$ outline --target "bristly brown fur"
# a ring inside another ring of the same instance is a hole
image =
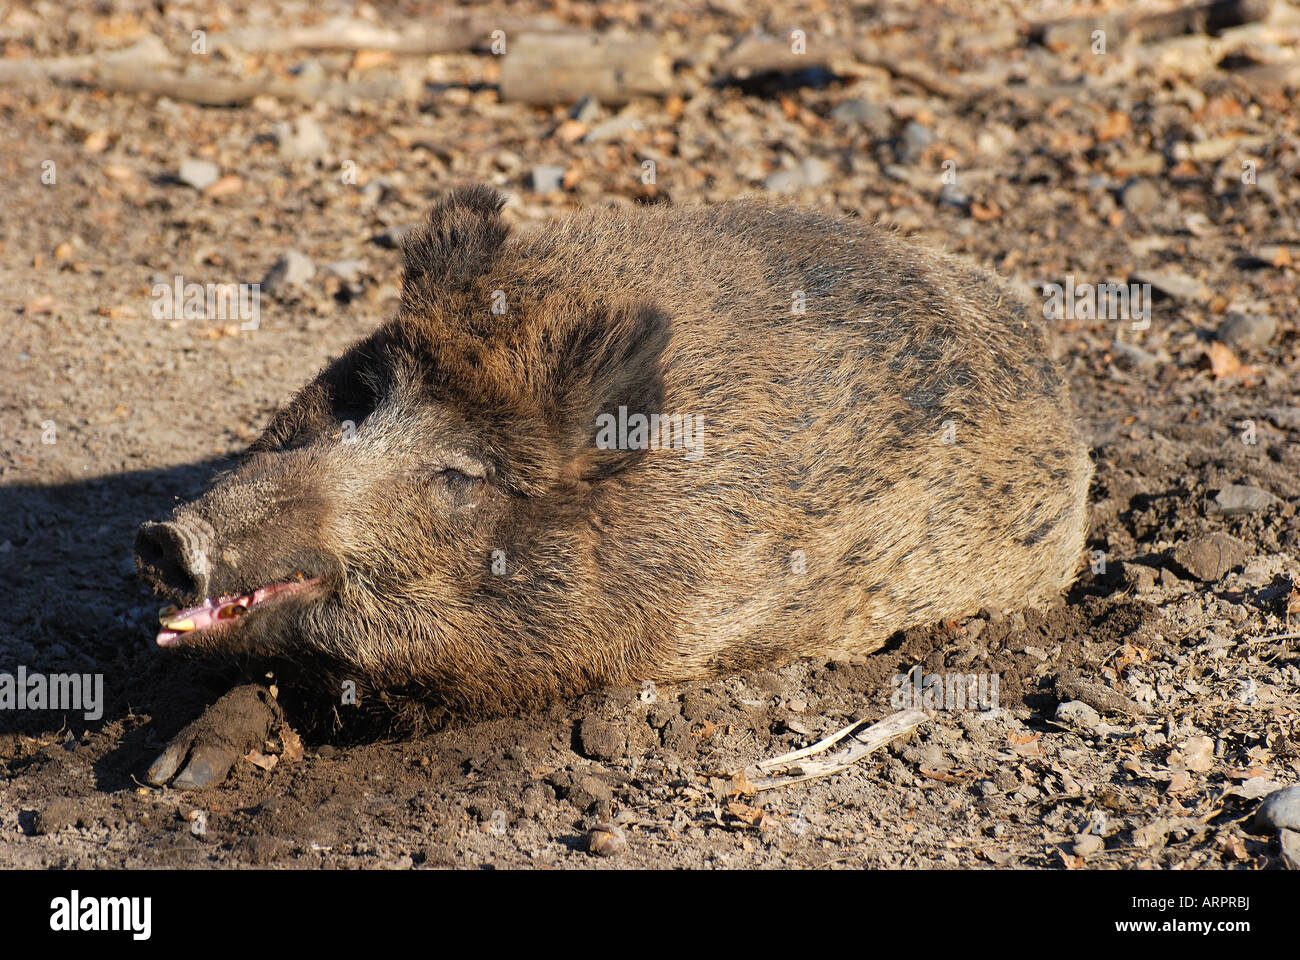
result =
[[[465,714],[514,709],[615,682],[680,681],[840,649],[871,651],[902,627],[966,615],[982,608],[1044,604],[1073,581],[1082,549],[1091,466],[1044,320],[995,276],[867,225],[800,208],[756,202],[587,212],[523,238],[509,234],[495,192],[479,186],[447,194],[406,244],[403,297],[398,315],[333,363],[277,413],[242,465],[172,520],[217,531],[210,552],[212,593],[250,588],[304,568],[329,578],[325,596],[247,617],[247,625],[194,646],[299,661],[321,679],[323,702],[336,704],[340,683],[354,679],[367,702]],[[596,417],[624,414],[690,415],[703,425],[698,458],[681,449],[601,449]]]

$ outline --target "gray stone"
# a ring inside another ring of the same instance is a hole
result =
[[[970,200],[969,195],[962,191],[954,184],[945,184],[941,189],[939,196],[940,205],[948,205],[964,210],[969,206]]]
[[[1100,714],[1091,706],[1081,701],[1074,700],[1060,703],[1057,708],[1055,716],[1057,720],[1071,726],[1090,732],[1097,732],[1103,729]]]
[[[1121,194],[1121,203],[1128,212],[1140,215],[1149,213],[1157,209],[1162,203],[1162,196],[1158,188],[1149,179],[1136,179],[1126,185]]]
[[[1132,279],[1139,283],[1149,283],[1154,288],[1175,299],[1196,300],[1208,299],[1209,291],[1203,282],[1176,270],[1142,270],[1134,272]]]
[[[1295,784],[1278,790],[1268,795],[1262,802],[1256,812],[1254,822],[1257,829],[1269,832],[1278,832],[1284,830],[1300,831],[1300,784]]]
[[[863,99],[855,98],[841,102],[830,113],[830,119],[845,126],[862,126],[878,138],[886,138],[892,133],[893,119],[888,109],[882,105]]]
[[[1285,407],[1280,406],[1269,408],[1266,412],[1270,420],[1278,427],[1282,429],[1300,430],[1300,407]]]
[[[933,132],[915,120],[910,120],[904,127],[899,140],[898,153],[901,162],[911,164],[917,161],[924,150],[934,142],[935,138]]]
[[[202,191],[219,179],[220,175],[220,167],[212,161],[193,159],[186,159],[180,165],[177,176],[180,181],[198,190]]]
[[[815,157],[806,157],[796,167],[776,171],[769,175],[764,182],[765,189],[777,193],[792,193],[805,188],[819,186],[829,179],[831,172],[827,164]]]
[[[357,259],[346,259],[329,263],[322,268],[325,273],[335,276],[346,282],[351,282],[357,279],[366,271],[368,266],[365,260]]]
[[[1272,316],[1229,311],[1217,330],[1216,338],[1226,345],[1240,349],[1256,349],[1266,347],[1277,332],[1277,322]]]
[[[1094,834],[1087,833],[1076,836],[1073,846],[1074,855],[1084,858],[1096,855],[1104,849],[1104,839]]]
[[[616,139],[622,137],[625,133],[642,130],[644,126],[640,118],[627,113],[623,113],[591,128],[583,138],[583,143],[593,143]]]
[[[1293,830],[1285,829],[1280,832],[1279,836],[1281,853],[1289,868],[1293,870],[1300,870],[1300,832]]]
[[[565,167],[553,165],[539,165],[532,168],[529,174],[529,184],[531,189],[538,193],[549,193],[562,190],[565,173]]]
[[[572,119],[584,124],[592,124],[600,113],[601,105],[596,98],[588,95],[581,98],[569,111],[568,116]]]
[[[386,177],[377,177],[366,184],[360,191],[362,197],[368,206],[375,206],[397,193],[392,183]]]
[[[307,84],[317,84],[322,83],[328,78],[323,66],[315,58],[299,62],[289,71],[299,80]]]
[[[280,155],[287,159],[294,160],[315,160],[325,155],[330,148],[323,130],[312,114],[304,114],[291,123],[278,123],[275,131]]]
[[[262,292],[273,293],[286,287],[303,285],[315,276],[315,266],[309,257],[296,250],[287,250],[272,266],[261,281]]]
[[[1255,486],[1230,484],[1221,488],[1216,495],[1212,512],[1227,516],[1241,515],[1258,512],[1278,502],[1278,498],[1266,491]]]

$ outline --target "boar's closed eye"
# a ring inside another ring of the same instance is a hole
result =
[[[425,486],[446,498],[455,508],[475,504],[489,477],[486,471],[481,473],[474,468],[464,469],[448,466],[436,467],[428,476]]]

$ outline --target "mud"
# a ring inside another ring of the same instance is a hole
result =
[[[1240,89],[1221,71],[1190,79],[1152,69],[1082,100],[1045,106],[1010,97],[965,108],[883,74],[699,87],[685,104],[633,103],[643,129],[593,144],[555,136],[565,113],[499,102],[478,56],[432,58],[422,101],[318,108],[327,153],[312,163],[281,156],[269,134],[297,111],[273,101],[220,109],[68,86],[0,91],[0,173],[8,187],[0,229],[0,304],[8,345],[0,361],[0,671],[102,672],[104,712],[0,710],[0,865],[32,867],[932,867],[1280,867],[1279,842],[1250,825],[1261,795],[1300,778],[1300,666],[1287,603],[1300,579],[1300,370],[1296,265],[1260,258],[1261,245],[1293,243],[1300,193],[1294,107],[1285,95]],[[212,790],[153,789],[144,774],[166,742],[229,689],[240,670],[169,657],[151,646],[156,606],[134,575],[129,552],[135,525],[187,497],[254,436],[278,400],[395,307],[398,253],[371,238],[415,220],[450,182],[492,181],[516,195],[507,210],[518,228],[586,202],[634,202],[640,157],[655,154],[671,202],[707,202],[762,188],[769,173],[814,156],[831,174],[798,198],[896,225],[1035,288],[1071,274],[1094,283],[1145,269],[1175,269],[1206,284],[1205,297],[1159,295],[1144,333],[1089,319],[1058,321],[1063,356],[1097,462],[1088,545],[1094,568],[1052,609],[908,629],[872,657],[806,661],[685,688],[611,689],[536,713],[450,727],[417,740],[333,743],[273,735]],[[893,711],[894,678],[919,665],[923,672],[997,675],[998,710],[936,710],[919,730],[840,774],[749,796],[733,775],[744,767]],[[959,68],[986,66],[1010,43],[1028,84],[1061,81],[1067,55],[1021,44],[1012,13],[963,2],[961,9],[890,7],[887,42],[940,52]],[[265,300],[258,331],[205,318],[154,319],[150,290],[178,274],[202,282],[257,281],[289,247],[323,263],[365,261],[347,280],[327,272]],[[41,54],[83,52],[106,37],[152,31],[188,36],[189,26],[143,6],[118,20],[92,12],[5,24],[7,38]],[[1182,163],[1170,151],[1151,206],[1125,199],[1122,161],[1169,142],[1245,133],[1265,138],[1250,148],[1272,189],[1235,186],[1240,158]],[[643,11],[647,22],[694,36],[737,36],[750,25],[715,13],[676,23],[673,7]],[[239,183],[204,195],[173,177],[187,156],[210,157]],[[1274,320],[1272,334],[1213,349],[1226,315],[1240,311]],[[884,104],[884,129],[846,129],[830,112],[850,96]],[[574,171],[568,190],[532,194],[526,168],[558,161]],[[601,820],[621,826],[628,848],[611,858],[591,855],[586,833]],[[1243,514],[1214,509],[1226,486],[1244,483],[1272,495]],[[959,158],[972,204],[941,197],[938,171],[945,156]],[[309,59],[342,76],[348,56],[292,54],[270,62],[285,71]],[[915,121],[934,137],[912,160],[902,134]],[[355,160],[363,182],[340,183],[340,161]],[[953,45],[963,23],[981,26],[976,41]],[[58,185],[40,183],[42,161],[58,165]]]

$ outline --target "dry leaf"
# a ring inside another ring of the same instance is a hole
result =
[[[588,132],[588,125],[569,118],[559,125],[555,132],[555,137],[562,142],[569,143],[577,141]]]
[[[754,807],[738,802],[733,801],[728,803],[727,807],[728,813],[747,824],[752,825],[763,816],[763,809]]]
[[[242,179],[234,174],[226,174],[203,190],[204,195],[213,198],[225,196],[239,192],[242,188]]]
[[[1233,834],[1220,834],[1217,839],[1217,843],[1223,851],[1226,856],[1230,856],[1239,862],[1244,862],[1250,859],[1250,855],[1240,837]]]
[[[1184,771],[1176,769],[1170,779],[1167,788],[1167,793],[1176,794],[1184,792],[1190,788],[1193,784],[1192,778]]]
[[[1210,737],[1204,736],[1190,738],[1183,746],[1182,751],[1185,769],[1192,772],[1206,772],[1214,766],[1214,742]]]
[[[1225,777],[1234,780],[1247,780],[1271,775],[1272,771],[1265,767],[1255,766],[1246,769],[1225,771]]]
[[[303,759],[304,752],[302,742],[298,734],[286,725],[280,732],[280,738],[283,746],[281,757],[288,762],[297,762]]]
[[[930,770],[924,767],[919,767],[918,772],[925,778],[949,784],[959,783],[963,782],[962,778],[945,772]]]
[[[256,749],[251,750],[244,758],[254,765],[264,770],[269,771],[277,764],[279,758],[273,755],[267,755]]]
[[[751,796],[757,792],[757,788],[748,778],[743,768],[731,777],[731,791],[730,795]]]
[[[356,52],[351,65],[354,71],[363,71],[371,68],[389,63],[392,59],[391,51],[362,49]]]
[[[1209,360],[1211,373],[1216,380],[1232,377],[1248,376],[1257,372],[1255,368],[1242,364],[1231,349],[1218,341],[1211,341],[1206,348],[1206,354]]]

